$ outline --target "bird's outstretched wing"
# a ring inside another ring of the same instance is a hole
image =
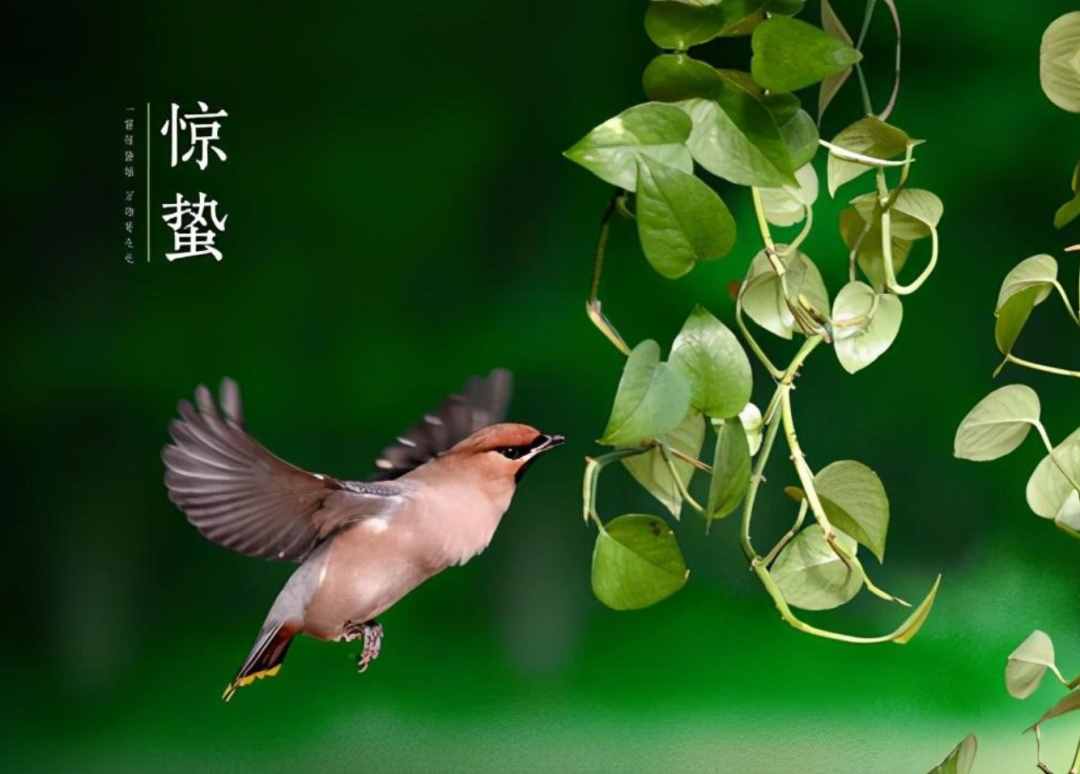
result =
[[[169,425],[173,441],[161,453],[166,466],[165,483],[170,497],[202,535],[218,544],[248,556],[300,561],[326,536],[354,520],[393,513],[402,504],[404,494],[400,485],[340,481],[331,477],[307,472],[275,456],[244,430],[239,390],[235,382],[226,378],[221,385],[220,411],[208,389],[200,385],[195,392],[196,406],[183,399],[178,406],[180,417]]]
[[[398,478],[440,454],[483,427],[500,422],[505,418],[512,391],[512,374],[504,369],[495,369],[487,377],[473,377],[466,384],[462,393],[449,396],[435,413],[429,414],[396,439],[394,443],[384,448],[375,462],[377,470],[372,480],[386,480]]]

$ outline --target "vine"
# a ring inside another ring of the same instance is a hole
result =
[[[858,461],[840,460],[813,471],[798,437],[793,396],[803,365],[823,346],[831,346],[844,370],[854,374],[886,353],[901,328],[904,298],[921,288],[937,266],[942,203],[934,194],[907,185],[918,141],[888,121],[896,105],[900,81],[900,20],[893,0],[884,0],[898,40],[892,89],[884,107],[875,113],[862,63],[862,50],[877,2],[868,0],[857,44],[826,0],[821,0],[821,27],[796,18],[804,0],[672,0],[648,3],[645,32],[663,51],[646,66],[642,79],[648,102],[631,107],[593,129],[564,155],[616,188],[601,217],[586,315],[613,346],[627,358],[601,442],[613,450],[585,461],[583,517],[598,529],[591,569],[594,594],[612,609],[634,609],[653,604],[680,590],[690,576],[673,530],[662,517],[629,513],[604,522],[598,511],[598,482],[605,467],[618,462],[678,520],[685,504],[702,516],[706,528],[741,508],[740,541],[746,560],[786,623],[806,634],[852,643],[909,642],[930,614],[941,576],[904,622],[887,635],[864,637],[820,628],[801,619],[793,610],[828,610],[849,602],[862,588],[891,603],[911,605],[874,584],[857,553],[860,545],[882,562],[891,512],[880,477]],[[735,294],[734,326],[772,384],[764,412],[751,402],[754,370],[736,334],[706,309],[696,306],[671,346],[667,361],[653,339],[630,346],[604,312],[600,296],[609,231],[618,220],[634,221],[645,260],[663,277],[673,279],[691,272],[697,263],[726,257],[736,246],[736,223],[719,192],[697,170],[749,191],[761,244]],[[819,180],[812,161],[825,149],[828,194],[871,173],[873,189],[850,200],[838,226],[848,259],[848,280],[831,303],[819,269],[800,249],[813,227]],[[765,552],[753,543],[755,503],[781,429],[798,485],[784,489],[796,505],[792,527]],[[866,114],[826,142],[818,128],[830,101],[855,72]],[[715,39],[751,35],[750,72],[717,68],[688,54],[690,48]],[[802,341],[787,364],[777,366],[746,320],[780,339]],[[803,108],[795,92],[819,83],[817,123]],[[916,242],[930,242],[924,266],[901,279]],[[710,476],[709,492],[704,504],[692,497],[689,484],[698,471]],[[708,425],[715,431],[715,450],[710,464],[700,459]],[[773,229],[800,227],[786,243],[774,237]]]
[[[1027,504],[1036,515],[1052,521],[1058,528],[1075,538],[1080,538],[1080,426],[1055,447],[1040,419],[1041,407],[1037,392],[1025,385],[1010,385],[997,389],[980,401],[959,424],[953,449],[957,458],[979,461],[995,460],[1018,448],[1034,427],[1047,451],[1029,479],[1026,489]],[[1080,327],[1080,296],[1075,307],[1058,278],[1058,264],[1054,257],[1042,253],[1023,260],[1007,274],[1001,286],[995,308],[994,340],[1004,359],[992,375],[996,377],[1010,364],[1043,373],[1070,378],[1080,378],[1080,371],[1031,361],[1014,354],[1014,347],[1035,308],[1052,296],[1061,300],[1072,323]],[[1080,113],[1080,12],[1071,12],[1052,22],[1043,36],[1040,57],[1040,77],[1043,90],[1052,102],[1067,110]],[[1053,222],[1061,229],[1080,214],[1080,163],[1073,173],[1074,198],[1058,209]],[[1076,244],[1065,251],[1080,250]]]

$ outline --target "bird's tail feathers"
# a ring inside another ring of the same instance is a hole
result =
[[[284,623],[269,626],[264,628],[245,662],[234,678],[225,688],[222,698],[225,702],[230,701],[238,688],[249,685],[258,679],[275,676],[279,672],[296,630]]]

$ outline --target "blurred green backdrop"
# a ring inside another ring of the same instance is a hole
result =
[[[3,285],[9,386],[0,408],[8,454],[7,635],[3,639],[7,771],[511,771],[924,772],[969,731],[980,736],[979,773],[1029,770],[1035,744],[1020,733],[1058,694],[1047,686],[1026,704],[1008,698],[1000,677],[1006,654],[1035,626],[1052,633],[1064,671],[1080,671],[1076,544],[1028,511],[1022,489],[1043,451],[1034,438],[1007,459],[978,466],[951,458],[955,424],[991,388],[993,303],[1003,274],[1023,256],[1055,252],[1068,278],[1078,269],[1049,220],[1067,194],[1080,120],[1053,107],[1038,89],[1037,52],[1041,30],[1071,2],[903,2],[905,78],[895,122],[927,142],[912,173],[946,202],[941,265],[927,287],[906,304],[903,333],[881,362],[851,378],[823,351],[807,365],[796,399],[802,441],[813,466],[856,457],[880,471],[893,502],[889,558],[879,582],[911,599],[921,597],[938,570],[945,576],[933,617],[912,645],[859,648],[803,637],[783,624],[743,563],[732,519],[706,536],[691,513],[677,529],[694,574],[681,594],[646,612],[615,614],[593,600],[587,584],[593,532],[580,522],[580,471],[606,419],[622,360],[583,316],[595,230],[609,190],[558,154],[594,125],[641,99],[639,74],[654,52],[641,27],[644,2],[510,3],[482,0],[449,4],[315,3],[286,7],[196,2],[16,10],[14,52],[19,71],[7,124],[8,271]],[[243,558],[204,542],[165,498],[159,452],[177,399],[227,374],[241,381],[251,430],[280,455],[309,469],[362,477],[381,446],[465,379],[500,364],[518,376],[512,417],[570,436],[569,446],[535,466],[490,549],[465,568],[446,572],[386,614],[385,654],[365,676],[353,673],[353,647],[298,641],[280,677],[244,690],[228,707],[218,700],[290,567]],[[155,134],[154,208],[180,191],[207,190],[229,214],[222,261],[123,263],[121,129],[125,106],[153,103],[155,131],[172,101],[227,108],[222,144],[230,159],[200,174],[168,170]],[[669,341],[696,300],[730,321],[729,281],[741,276],[757,247],[746,197],[731,201],[742,230],[736,253],[673,283],[657,277],[640,256],[632,226],[615,227],[602,298],[627,339]],[[1063,311],[1042,306],[1020,344],[1025,357],[1077,367],[1080,349]],[[1035,385],[1055,439],[1074,429],[1078,413],[1077,385],[1011,370],[1003,379]],[[835,294],[847,262],[825,194],[808,246]],[[903,613],[864,598],[824,621],[869,634],[891,629]],[[659,508],[620,471],[604,477],[604,515]],[[760,545],[788,525],[780,467],[759,501]],[[882,14],[868,46],[875,95],[887,94],[893,38]],[[1080,728],[1072,716],[1046,726],[1043,757],[1063,770]],[[827,137],[859,115],[853,83],[829,112]],[[749,61],[747,39],[706,48],[713,62]],[[840,16],[857,28],[862,2],[837,0]]]

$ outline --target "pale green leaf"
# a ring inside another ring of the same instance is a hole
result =
[[[678,483],[674,480],[659,448],[652,448],[647,452],[622,459],[623,464],[637,482],[679,519],[683,501]],[[699,458],[705,435],[705,419],[699,412],[691,411],[678,427],[658,437],[657,441],[694,458]],[[695,471],[691,464],[672,456],[672,465],[684,487],[688,487]]]
[[[1053,449],[1054,460],[1047,454],[1037,465],[1027,484],[1026,497],[1029,507],[1040,517],[1061,521],[1067,525],[1080,519],[1080,494],[1062,471],[1062,467],[1074,483],[1080,484],[1080,427]]]
[[[691,388],[681,373],[660,361],[660,347],[655,341],[647,340],[636,346],[627,359],[618,387],[609,422],[600,442],[611,446],[632,446],[657,437],[677,427],[688,414]]]
[[[692,172],[693,162],[685,144],[690,134],[691,123],[683,110],[661,103],[647,103],[630,108],[593,129],[590,133],[564,153],[567,158],[579,164],[611,184],[629,191],[636,189],[638,158],[647,157],[687,173]]]
[[[1005,681],[1008,692],[1017,699],[1025,699],[1035,692],[1048,668],[1059,674],[1055,661],[1054,646],[1049,636],[1041,630],[1034,630],[1008,657],[1005,673]]]
[[[765,251],[759,252],[752,261],[746,280],[742,303],[746,313],[754,322],[778,336],[787,339],[791,338],[796,328],[796,322],[788,303],[797,303],[800,296],[813,308],[822,319],[827,319],[829,312],[829,300],[821,275],[815,264],[801,252],[792,250],[783,255],[780,259],[785,268],[784,282],[787,290],[786,297],[780,278],[776,275]],[[786,250],[786,246],[778,244],[775,248],[782,253]]]
[[[1034,287],[1038,288],[1038,293],[1034,299],[1034,306],[1042,303],[1050,294],[1057,279],[1058,268],[1056,260],[1051,255],[1039,254],[1023,260],[1010,270],[1004,279],[1000,289],[995,308],[995,314],[999,313],[1001,309],[1009,299],[1025,290]]]
[[[642,248],[648,261],[660,275],[673,279],[685,275],[693,268],[696,262],[724,257],[735,243],[735,220],[718,194],[696,176],[666,165],[642,155],[638,160],[639,167],[635,216]]]
[[[997,347],[1002,354],[1010,353],[1031,314],[1039,294],[1043,291],[1039,286],[1033,286],[1019,292],[1009,298],[996,313],[994,334]]]
[[[977,461],[993,460],[1010,453],[1022,443],[1033,426],[1039,422],[1040,404],[1036,392],[1026,385],[1008,385],[994,391],[981,400],[964,418],[957,429],[954,442],[954,455],[959,458]]]
[[[905,132],[872,116],[868,116],[847,127],[832,139],[832,143],[847,150],[878,159],[887,160],[903,154],[911,140]],[[827,174],[829,195],[834,195],[839,187],[871,169],[871,166],[841,158],[834,153],[828,155]]]
[[[751,456],[755,456],[763,443],[764,426],[762,414],[756,405],[748,403],[738,415],[747,436]]]
[[[891,638],[892,642],[902,645],[911,641],[919,632],[930,614],[940,586],[941,576],[938,575],[931,589],[923,600],[894,633]]]
[[[819,525],[813,523],[796,535],[780,553],[769,572],[788,604],[807,610],[827,610],[843,605],[855,596],[863,585],[863,576],[856,564],[847,565],[829,546]],[[836,538],[841,548],[851,556],[855,555],[857,548],[856,540],[837,531]]]
[[[748,490],[751,471],[751,454],[746,432],[740,418],[727,418],[722,424],[714,425],[717,438],[710,486],[706,510],[706,517],[709,521],[725,517],[736,509]]]
[[[838,75],[862,59],[862,54],[848,44],[817,27],[797,19],[779,16],[766,20],[754,29],[752,40],[752,72],[755,82],[774,92],[791,92],[812,85],[831,75]]]
[[[877,474],[867,466],[855,461],[844,460],[831,463],[816,474],[814,480],[816,490],[831,523],[870,550],[880,562],[884,561],[886,542],[890,516],[889,503],[883,484]]]
[[[734,334],[722,322],[701,306],[696,305],[673,343],[669,360],[671,366],[681,371],[691,386],[691,405],[714,419],[736,416],[749,400],[752,389],[752,371],[748,357]]]
[[[657,517],[641,514],[627,514],[610,520],[598,534],[592,560],[591,582],[594,594],[603,603],[614,610],[626,610],[643,608],[669,597],[685,585],[689,573],[673,532],[665,522]]]
[[[1040,79],[1043,90],[1051,101],[1060,108],[1072,112],[1080,112],[1080,11],[1074,11],[1061,16],[1051,23],[1044,33],[1040,49]]]
[[[882,232],[879,216],[871,225],[868,231],[863,235],[866,223],[853,206],[842,211],[840,217],[840,229],[841,235],[849,251],[858,247],[856,254],[857,263],[876,291],[881,293],[885,288],[884,254],[882,248]],[[898,275],[905,264],[913,242],[897,237],[894,232],[891,236],[891,243],[894,272]]]
[[[977,751],[977,738],[973,735],[968,735],[954,748],[941,764],[932,769],[928,774],[970,774],[972,770]]]
[[[878,294],[869,286],[860,282],[851,282],[843,287],[834,301],[832,319],[834,330],[834,347],[839,361],[844,369],[850,373],[854,373],[869,365],[887,351],[897,336],[902,322],[903,308],[899,298],[891,294]]]
[[[818,181],[816,173],[812,165],[806,164],[796,171],[797,186],[785,186],[778,188],[764,188],[760,190],[764,212],[769,223],[781,227],[794,225],[804,220],[806,216],[806,209],[814,204],[818,195]]]

